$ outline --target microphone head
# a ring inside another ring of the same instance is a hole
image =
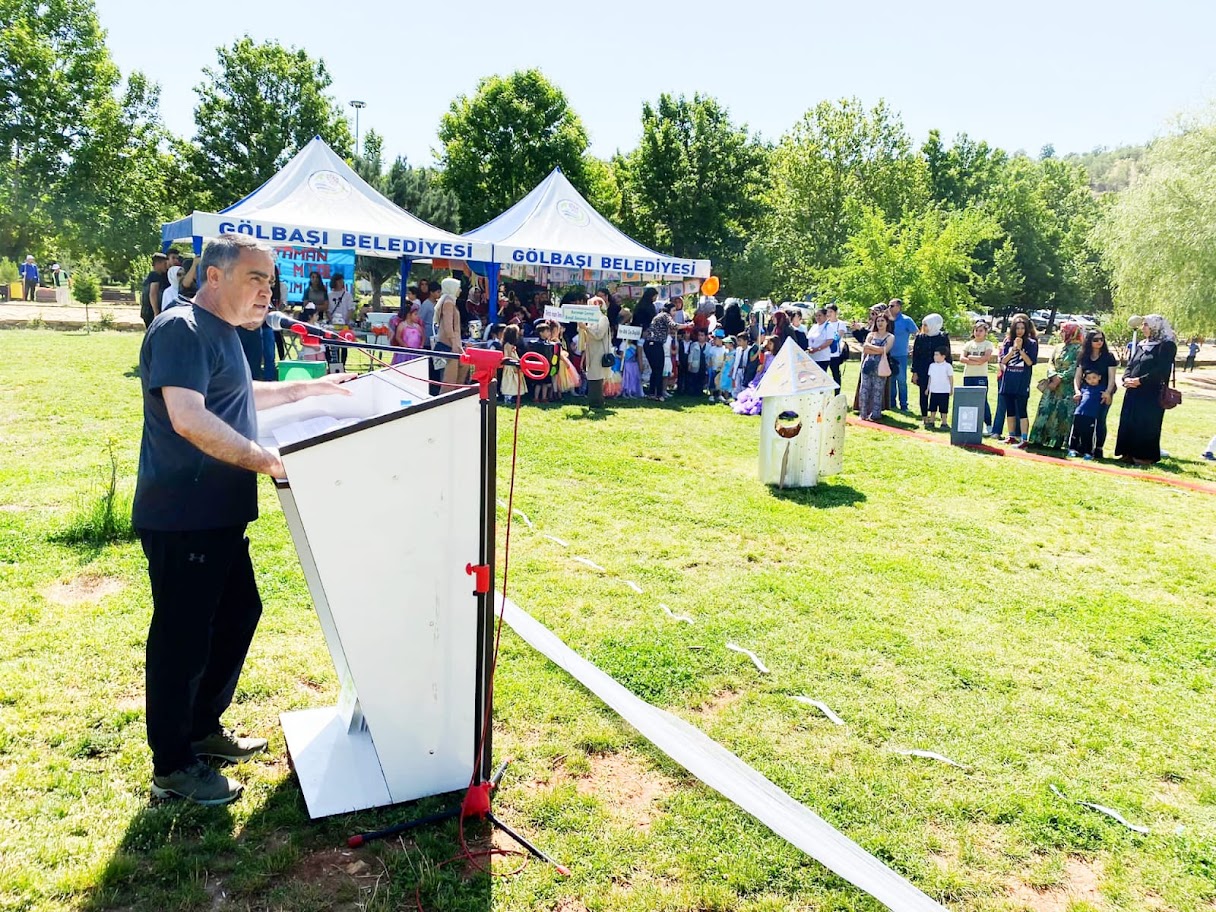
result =
[[[278,331],[284,329],[289,318],[280,311],[271,311],[267,313],[266,322],[272,329]]]
[[[1128,326],[1134,330],[1139,328],[1142,325],[1144,317],[1138,315],[1134,315],[1128,318]]]

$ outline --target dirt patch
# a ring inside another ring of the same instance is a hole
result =
[[[98,601],[105,597],[121,591],[125,584],[120,580],[110,577],[87,574],[66,582],[58,582],[43,590],[42,594],[47,600],[59,605],[73,605]]]
[[[120,712],[141,711],[145,710],[145,698],[143,694],[124,694],[117,699],[115,706]]]
[[[31,508],[29,506],[21,504],[0,504],[0,513],[16,513],[25,512]]]
[[[587,907],[580,900],[567,898],[560,900],[554,908],[554,912],[588,912]]]
[[[1062,885],[1041,889],[1020,883],[1010,890],[1009,896],[1018,905],[1033,912],[1065,912],[1073,901],[1084,901],[1099,909],[1107,908],[1098,889],[1101,872],[1096,862],[1090,862],[1077,858],[1070,858],[1066,863]]]
[[[607,754],[590,756],[591,773],[576,780],[576,788],[580,793],[593,795],[603,803],[613,816],[632,822],[635,827],[643,831],[647,831],[656,814],[658,802],[673,791],[673,785],[667,778],[647,768],[642,762],[622,754]]]
[[[715,717],[740,700],[743,695],[737,691],[726,690],[713,695],[699,706],[692,710],[698,717],[707,718]]]
[[[364,904],[361,899],[374,892],[385,873],[383,866],[375,858],[363,856],[353,850],[333,848],[311,853],[300,859],[293,868],[288,880],[313,886],[332,898],[331,909],[350,909],[363,908]]]

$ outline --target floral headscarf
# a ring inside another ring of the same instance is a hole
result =
[[[1144,332],[1146,341],[1176,341],[1176,336],[1171,324],[1160,314],[1151,314],[1144,317],[1141,325]]]
[[[1062,344],[1070,344],[1081,341],[1082,333],[1082,327],[1075,321],[1070,320],[1061,325]]]

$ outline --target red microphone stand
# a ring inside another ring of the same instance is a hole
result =
[[[418,352],[433,357],[458,358],[460,362],[473,368],[472,378],[479,388],[482,445],[481,450],[480,539],[478,563],[467,563],[465,570],[474,580],[474,593],[478,599],[476,677],[477,681],[474,735],[474,771],[469,787],[460,803],[440,812],[378,830],[355,834],[348,839],[348,845],[354,847],[455,818],[487,820],[533,856],[552,865],[560,874],[569,875],[569,871],[496,816],[491,809],[491,794],[501,780],[510,761],[505,761],[491,774],[493,680],[497,654],[493,580],[495,567],[497,447],[496,374],[504,362],[503,352],[492,349],[468,348],[462,353]],[[540,353],[525,353],[518,366],[529,379],[539,380],[548,376],[549,364]],[[389,346],[375,346],[377,350],[410,351]],[[334,344],[362,347],[345,339]]]

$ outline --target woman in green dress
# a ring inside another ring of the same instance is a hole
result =
[[[1067,446],[1075,408],[1072,383],[1081,350],[1082,329],[1078,323],[1070,321],[1061,325],[1061,342],[1056,347],[1052,360],[1052,366],[1046,378],[1041,382],[1042,394],[1029,438],[1031,444],[1054,449],[1061,449]]]

